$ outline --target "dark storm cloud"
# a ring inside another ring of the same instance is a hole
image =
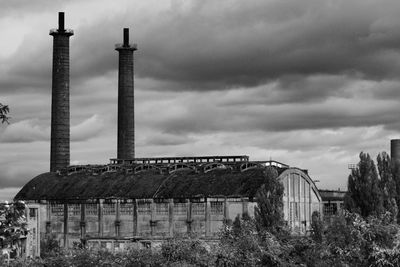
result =
[[[153,134],[147,137],[142,145],[153,146],[174,146],[187,144],[195,142],[194,141],[194,139],[187,136],[183,135],[178,136],[173,134],[167,134],[163,133],[165,134]]]
[[[51,86],[51,48],[50,44],[45,44],[40,40],[33,40],[29,41],[26,37],[21,45],[17,50],[17,53],[0,63],[0,67],[3,65],[2,77],[0,80],[0,86],[3,93],[25,93],[29,91],[43,92],[48,91],[50,92]],[[26,44],[30,42],[30,46]]]
[[[165,90],[221,90],[236,87],[251,87],[277,80],[282,85],[287,84],[287,77],[300,86],[304,77],[312,75],[329,75],[359,77],[371,79],[397,78],[400,72],[399,58],[400,36],[396,29],[400,24],[396,10],[400,10],[399,4],[393,0],[382,3],[346,1],[312,1],[300,2],[296,1],[276,2],[255,1],[251,4],[209,1],[197,3],[188,8],[179,9],[174,7],[146,18],[134,16],[127,22],[122,23],[118,15],[78,27],[72,43],[72,77],[78,80],[101,75],[117,69],[117,53],[112,49],[115,43],[121,42],[121,27],[131,27],[131,39],[139,44],[135,64],[137,77],[145,77],[164,81],[165,85],[152,89]]]
[[[200,134],[216,132],[251,132],[255,131],[274,132],[313,129],[337,129],[343,127],[366,127],[380,125],[391,129],[396,127],[400,110],[396,101],[381,101],[364,98],[355,99],[351,98],[333,98],[321,103],[293,103],[277,105],[252,103],[248,103],[241,105],[226,105],[223,91],[206,96],[195,95],[190,98],[180,98],[179,109],[175,108],[168,110],[169,106],[174,107],[178,105],[174,103],[157,103],[158,111],[165,110],[165,112],[154,114],[149,113],[146,122],[148,126],[157,128],[159,131],[171,134],[184,135],[189,133]]]
[[[366,76],[373,79],[394,78],[400,73],[399,62],[400,35],[396,29],[400,24],[397,14],[400,9],[400,3],[393,1],[376,2],[362,1],[305,1],[263,2],[252,5],[208,2],[181,13],[174,11],[166,12],[161,16],[158,24],[149,26],[147,30],[149,34],[139,41],[143,47],[142,56],[138,62],[138,74],[159,79],[178,81],[182,84],[174,89],[201,89],[205,87],[212,89],[220,89],[238,86],[253,86],[288,75],[338,74]]]
[[[303,77],[314,75],[334,75],[355,76],[370,79],[397,79],[400,73],[400,37],[398,12],[400,12],[400,2],[396,1],[296,1],[252,1],[251,4],[243,2],[220,1],[196,2],[184,8],[173,4],[169,9],[151,14],[140,15],[133,5],[127,7],[128,14],[132,14],[130,18],[123,21],[120,14],[113,14],[106,18],[76,25],[69,24],[75,31],[71,45],[71,79],[78,82],[91,77],[100,76],[117,69],[117,54],[114,50],[114,44],[122,41],[122,27],[131,27],[131,40],[138,43],[139,49],[136,54],[136,74],[140,77],[145,77],[165,81],[165,85],[153,89],[164,90],[221,90],[236,87],[251,87],[274,81],[285,84],[287,77],[297,77],[300,87]],[[51,41],[45,33],[37,45],[31,46],[29,56],[31,64],[25,61],[26,55],[20,55],[13,59],[9,72],[10,78],[3,81],[2,87],[8,88],[29,83],[42,87],[49,85],[43,81],[49,80]]]
[[[222,105],[229,107],[231,106],[252,105],[278,105],[286,103],[315,103],[323,101],[330,97],[340,97],[347,98],[352,97],[354,93],[346,89],[355,81],[350,80],[345,76],[325,75],[307,76],[289,75],[287,76],[283,76],[277,81],[244,90],[236,90],[236,94],[228,95],[220,101]]]

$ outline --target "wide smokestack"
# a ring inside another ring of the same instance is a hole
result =
[[[51,134],[50,172],[54,172],[69,165],[70,161],[70,119],[69,96],[69,37],[73,35],[73,31],[64,29],[64,12],[59,12],[59,28],[50,30],[50,34],[53,38],[52,89]]]
[[[123,28],[123,44],[117,44],[115,49],[119,52],[118,94],[118,117],[117,158],[122,159],[135,159],[135,140],[134,109],[134,76],[133,53],[137,49],[136,44],[129,44],[129,28]]]
[[[391,158],[393,162],[400,162],[400,139],[392,139],[391,142]]]

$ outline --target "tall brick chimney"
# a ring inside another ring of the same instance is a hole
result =
[[[52,90],[51,130],[51,142],[50,165],[50,171],[54,172],[69,165],[70,161],[70,119],[69,96],[69,37],[73,35],[73,30],[65,29],[64,24],[64,12],[59,12],[58,29],[51,29],[49,34],[53,36]]]
[[[123,44],[117,44],[115,50],[119,51],[119,63],[118,86],[118,116],[117,159],[135,159],[135,141],[134,108],[134,76],[133,53],[137,48],[136,44],[129,44],[129,28],[123,28]]]
[[[393,162],[400,162],[400,139],[392,139],[391,142],[391,158]]]

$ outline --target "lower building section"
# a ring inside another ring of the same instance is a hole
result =
[[[42,237],[51,234],[58,240],[60,245],[66,247],[73,247],[84,242],[90,247],[109,248],[116,250],[126,248],[133,245],[140,247],[153,246],[159,240],[164,240],[168,238],[189,235],[208,240],[215,240],[225,223],[233,222],[236,217],[245,214],[253,217],[256,203],[253,199],[245,198],[194,198],[190,199],[105,199],[63,203],[51,202],[33,204],[35,214],[29,217],[31,228],[37,235],[32,236],[32,242],[39,240],[39,232]],[[313,203],[313,197],[305,197],[300,193],[298,199],[284,196],[284,215],[288,225],[292,228],[294,233],[301,234],[306,234],[309,229],[312,211],[319,210],[318,202]],[[32,255],[38,255],[39,241],[32,245]]]
[[[51,234],[56,236],[62,246],[71,247],[76,243],[88,240],[105,239],[143,240],[150,239],[162,239],[189,234],[206,238],[216,238],[225,222],[233,221],[236,217],[246,213],[254,217],[254,207],[256,203],[246,198],[194,198],[190,199],[105,199],[63,203],[51,202],[38,204],[42,209],[41,219],[43,223],[40,230],[42,235]]]

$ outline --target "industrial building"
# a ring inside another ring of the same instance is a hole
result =
[[[76,242],[84,241],[89,245],[117,250],[133,245],[146,245],[161,241],[166,238],[188,234],[194,235],[207,240],[215,240],[219,231],[224,223],[234,220],[239,215],[246,214],[253,216],[256,203],[256,192],[264,184],[264,171],[267,166],[275,167],[284,186],[284,216],[285,220],[294,233],[304,234],[309,230],[312,211],[321,211],[321,197],[316,186],[306,170],[292,167],[276,161],[251,161],[247,155],[146,158],[136,158],[135,153],[134,97],[134,53],[138,46],[129,43],[129,29],[123,29],[123,44],[117,44],[115,49],[119,56],[118,81],[118,135],[117,158],[110,160],[108,164],[98,165],[70,166],[69,135],[69,40],[74,31],[64,28],[64,13],[59,13],[59,28],[49,32],[53,37],[52,111],[51,128],[51,153],[50,172],[41,174],[29,181],[14,198],[28,202],[30,210],[30,219],[34,222],[39,238],[49,233],[55,234],[63,246],[70,247]]]

